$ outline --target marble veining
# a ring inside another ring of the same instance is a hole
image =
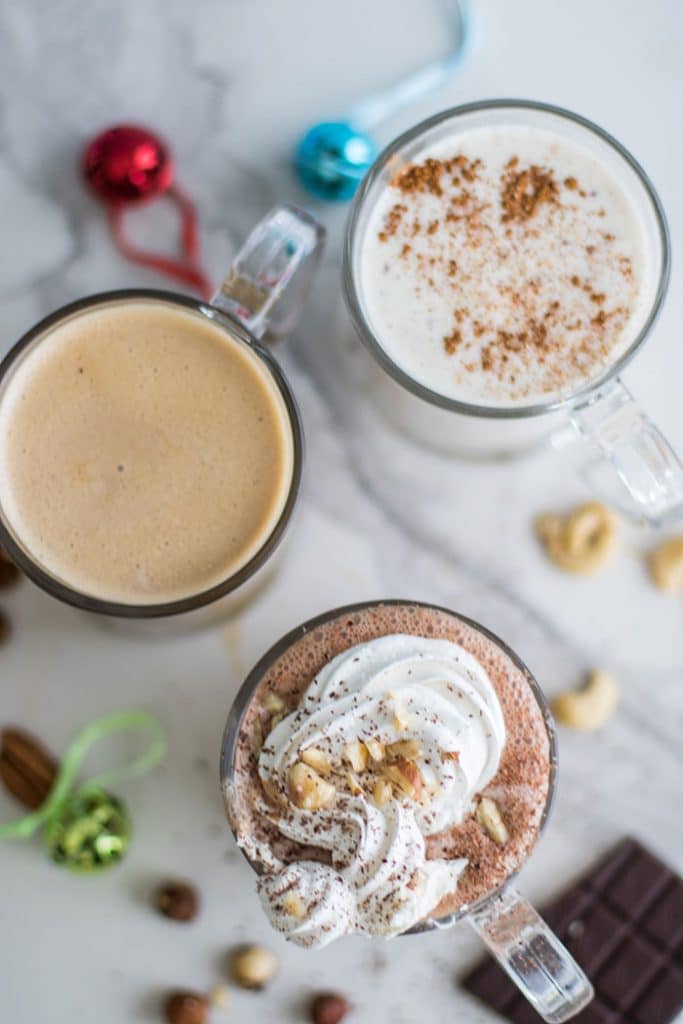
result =
[[[591,582],[562,576],[543,558],[529,526],[536,512],[582,501],[588,490],[549,452],[501,464],[454,462],[397,436],[364,394],[361,357],[339,299],[339,257],[345,209],[312,205],[330,231],[327,254],[301,327],[277,350],[301,405],[308,444],[304,490],[287,559],[273,586],[222,632],[153,644],[119,635],[52,602],[27,584],[0,600],[16,624],[13,642],[0,652],[2,719],[32,726],[58,751],[88,717],[136,705],[159,715],[169,733],[170,753],[164,767],[126,791],[136,822],[135,844],[126,865],[94,883],[61,873],[45,861],[39,842],[0,848],[4,885],[0,916],[7,942],[0,968],[3,1016],[16,1022],[80,1019],[95,998],[101,1023],[157,1020],[157,997],[167,986],[209,987],[221,979],[224,951],[239,940],[267,941],[283,960],[278,981],[263,995],[234,994],[230,1020],[303,1020],[307,992],[338,987],[353,999],[359,1024],[411,1024],[429,1017],[484,1024],[496,1018],[457,990],[455,980],[480,948],[467,928],[381,944],[353,939],[311,955],[269,933],[245,865],[225,827],[215,768],[223,720],[243,675],[271,642],[295,623],[335,604],[386,595],[435,600],[481,620],[517,649],[549,694],[575,684],[588,668],[603,664],[617,675],[624,695],[618,714],[599,737],[560,732],[560,779],[556,811],[520,886],[541,902],[625,832],[635,832],[677,868],[683,869],[683,824],[678,810],[683,716],[683,603],[649,587],[642,558],[656,536],[623,526],[620,558]],[[102,210],[84,193],[76,172],[79,150],[92,132],[120,119],[139,120],[167,134],[177,155],[178,179],[199,203],[205,262],[217,279],[250,226],[276,201],[306,202],[289,169],[289,152],[299,132],[438,51],[441,41],[438,0],[422,5],[352,0],[342,9],[311,0],[134,1],[8,1],[0,10],[0,265],[1,353],[41,315],[88,292],[131,285],[165,286],[164,282],[121,261],[108,238]],[[683,13],[674,0],[662,0],[646,18],[637,0],[625,0],[616,24],[608,6],[578,0],[565,10],[534,0],[480,0],[480,46],[450,88],[381,129],[379,142],[440,107],[493,95],[523,95],[561,103],[595,118],[632,148],[654,178],[669,215],[675,252],[683,236],[682,139],[665,127],[678,121],[682,86],[675,40],[683,29]],[[629,384],[683,450],[681,402],[683,291],[675,263],[671,293],[652,340],[625,375]],[[193,877],[203,893],[205,913],[190,930],[172,928],[146,907],[146,892],[167,874]],[[130,233],[140,243],[173,246],[177,227],[171,206],[162,202],[130,216]],[[3,796],[2,814],[14,812]]]

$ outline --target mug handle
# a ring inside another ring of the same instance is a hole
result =
[[[594,991],[590,981],[571,955],[531,905],[513,888],[507,887],[481,908],[471,913],[467,918],[498,962],[543,1020],[551,1024],[561,1024],[579,1013],[593,999]]]
[[[256,225],[235,257],[230,268],[211,301],[211,305],[242,323],[252,335],[260,339],[267,330],[272,339],[289,334],[297,321],[324,245],[325,230],[309,213],[292,205],[283,205],[274,208]]]
[[[635,400],[620,379],[616,378],[569,412],[569,425],[550,439],[554,447],[566,450],[593,489],[630,519],[658,526],[674,521],[683,515],[683,464],[659,430]]]

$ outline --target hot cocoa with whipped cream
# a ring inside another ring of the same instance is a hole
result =
[[[492,639],[448,611],[411,603],[379,604],[346,612],[296,636],[284,653],[267,667],[240,722],[233,775],[226,792],[227,809],[240,846],[260,872],[258,891],[267,914],[275,928],[300,945],[321,946],[347,933],[392,937],[428,919],[452,913],[496,888],[522,865],[537,837],[548,794],[550,764],[547,728],[525,672]]]

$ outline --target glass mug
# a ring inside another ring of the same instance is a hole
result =
[[[150,300],[191,311],[219,325],[233,340],[249,348],[265,369],[284,408],[291,433],[292,474],[280,517],[249,561],[223,581],[202,592],[159,604],[130,604],[106,600],[75,589],[42,566],[12,528],[0,502],[0,542],[23,572],[48,594],[74,607],[124,621],[155,622],[173,616],[173,629],[207,625],[226,616],[247,602],[267,579],[274,566],[273,557],[292,517],[301,480],[303,447],[302,425],[294,397],[279,364],[258,340],[267,332],[274,338],[288,333],[296,322],[324,243],[324,229],[305,211],[286,205],[274,208],[251,232],[210,303],[171,292],[143,289],[133,289],[101,293],[73,303],[53,313],[30,330],[13,347],[0,365],[0,406],[12,376],[27,355],[40,345],[56,327],[85,312],[113,303]]]
[[[444,918],[421,922],[406,935],[447,928],[460,921],[467,921],[479,935],[505,971],[543,1019],[551,1024],[560,1024],[581,1011],[593,997],[593,989],[589,980],[570,954],[531,905],[510,884],[513,876],[509,876],[503,885],[475,902]],[[553,800],[557,777],[557,741],[554,723],[546,700],[539,685],[521,659],[499,638],[480,624],[450,610],[418,601],[384,600],[370,601],[335,609],[311,619],[282,637],[261,659],[247,676],[232,705],[223,737],[220,761],[220,779],[228,820],[235,836],[240,811],[235,798],[234,771],[241,724],[255,691],[274,663],[304,635],[332,620],[380,606],[407,605],[443,612],[459,620],[491,641],[522,671],[541,711],[547,732],[550,764],[548,793],[540,824],[539,835],[547,823]],[[250,861],[257,874],[261,868]]]
[[[548,441],[555,447],[565,449],[594,487],[632,518],[658,524],[683,514],[683,465],[659,431],[635,401],[617,375],[647,339],[665,297],[670,273],[670,245],[663,208],[649,178],[628,151],[607,133],[584,118],[558,107],[520,100],[496,100],[467,104],[438,114],[407,131],[386,147],[364,180],[354,200],[346,235],[343,265],[343,286],[347,306],[356,332],[372,357],[372,397],[401,430],[429,446],[464,457],[485,458],[508,457]],[[366,316],[359,273],[361,249],[367,224],[377,198],[398,171],[427,147],[450,137],[457,139],[457,131],[501,125],[546,129],[585,148],[617,176],[640,219],[649,280],[647,305],[629,348],[598,377],[560,400],[521,407],[500,407],[469,404],[441,395],[411,377],[389,357]]]

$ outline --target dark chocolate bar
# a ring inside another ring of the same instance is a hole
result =
[[[591,979],[596,992],[594,1001],[574,1019],[574,1024],[670,1024],[683,1007],[683,880],[638,842],[627,838],[558,900],[541,913]],[[515,1024],[537,1024],[541,1019],[494,960],[486,958],[462,980],[466,989]]]

